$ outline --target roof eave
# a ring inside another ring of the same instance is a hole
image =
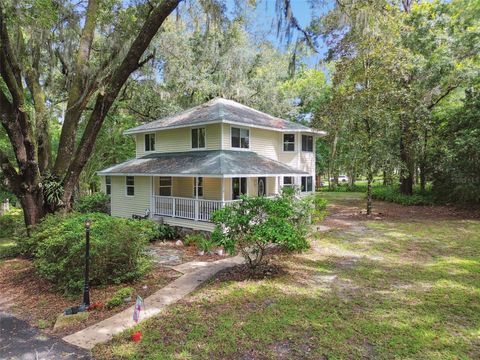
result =
[[[219,123],[222,124],[227,124],[248,127],[256,128],[287,133],[291,132],[298,133],[312,133],[321,137],[328,135],[325,131],[317,130],[311,128],[299,129],[283,129],[271,127],[255,125],[256,124],[248,124],[220,119],[213,121],[205,122],[194,124],[188,124],[176,126],[163,127],[159,127],[147,129],[138,129],[138,127],[130,129],[125,130],[122,135],[133,135],[158,131],[182,128],[186,128],[194,126],[199,126],[215,124]]]

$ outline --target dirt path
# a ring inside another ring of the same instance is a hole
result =
[[[407,206],[381,201],[374,201],[373,206],[373,213],[371,217],[367,217],[365,210],[366,204],[365,195],[362,193],[324,193],[323,195],[329,202],[328,210],[330,214],[321,225],[327,227],[323,230],[335,229],[339,229],[347,227],[361,226],[360,222],[368,220],[381,221],[385,220],[390,221],[403,220],[412,221],[435,220],[478,219],[480,219],[480,209],[471,207],[458,207],[450,205],[440,206]]]

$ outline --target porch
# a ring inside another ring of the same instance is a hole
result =
[[[152,216],[161,216],[198,221],[202,221],[209,222],[213,212],[237,200],[222,201],[220,200],[209,200],[190,198],[159,196],[154,195],[152,201]]]

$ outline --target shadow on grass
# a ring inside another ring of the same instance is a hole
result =
[[[461,246],[465,239],[453,236],[453,230],[445,242],[439,241],[442,229],[432,230],[430,239],[410,233],[400,226],[396,235],[389,227],[380,230],[386,233],[372,240],[369,234],[358,234],[357,252],[312,253],[279,259],[287,273],[270,279],[213,282],[187,299],[169,308],[160,316],[139,325],[144,337],[140,343],[131,343],[128,332],[116,337],[113,341],[94,350],[95,358],[234,359],[302,359],[347,358],[387,359],[396,358],[435,359],[480,357],[480,345],[478,325],[480,321],[480,241],[472,237],[467,248]],[[345,238],[331,238],[331,234],[319,246],[337,245],[346,242]],[[386,248],[381,257],[373,258],[367,250],[380,253],[382,247]],[[387,250],[398,241],[406,241],[393,252]],[[420,246],[423,241],[429,245],[412,256],[412,251]]]

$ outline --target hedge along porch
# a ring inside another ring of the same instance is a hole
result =
[[[234,200],[242,194],[253,196],[267,196],[276,194],[283,185],[284,176],[290,178],[294,184],[301,185],[300,177],[308,174],[278,162],[248,151],[210,151],[162,154],[153,154],[126,162],[101,171],[103,190],[111,196],[112,216],[130,217],[134,214],[142,214],[149,208],[152,217],[162,220],[168,224],[202,230],[212,230],[213,226],[209,221],[212,212]]]

